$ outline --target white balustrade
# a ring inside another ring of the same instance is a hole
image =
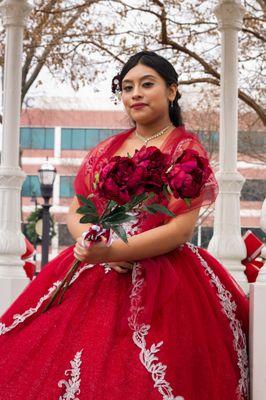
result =
[[[244,242],[241,236],[240,211],[240,193],[244,182],[244,178],[237,170],[237,147],[238,125],[237,121],[238,89],[238,32],[242,26],[243,17],[245,10],[238,0],[221,0],[215,9],[215,13],[218,21],[218,28],[221,33],[221,46],[222,50],[221,59],[221,101],[220,122],[219,155],[219,170],[216,176],[219,186],[219,194],[215,205],[214,222],[214,233],[209,244],[208,249],[231,273],[247,293],[248,287],[247,279],[244,273],[244,267],[240,261],[246,257],[246,250]]]
[[[251,400],[264,400],[266,396],[266,316],[265,312],[266,306],[266,262],[265,262],[259,273],[259,274],[255,283],[250,284],[250,365],[251,387]],[[262,207],[261,216],[261,227],[264,232],[266,232],[266,199],[265,199]],[[261,253],[262,257],[266,260],[266,246],[264,246]]]
[[[21,232],[21,205],[20,196],[22,184],[25,178],[25,173],[19,168],[19,134],[21,97],[22,55],[23,30],[25,25],[25,21],[31,8],[26,0],[4,0],[0,6],[0,10],[3,15],[3,23],[6,30],[5,62],[4,73],[3,119],[2,148],[0,171],[0,314],[5,311],[11,303],[25,287],[29,282],[25,275],[23,268],[23,263],[20,257],[25,252],[25,244],[24,237]]]

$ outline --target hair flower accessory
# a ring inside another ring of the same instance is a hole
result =
[[[119,73],[113,77],[112,82],[112,86],[111,88],[112,92],[111,101],[113,101],[116,106],[118,103],[121,99],[121,94],[122,90],[121,85],[121,77]]]

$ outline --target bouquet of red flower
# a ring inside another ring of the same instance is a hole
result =
[[[100,216],[93,201],[94,193],[86,197],[76,195],[83,204],[76,212],[83,215],[79,223],[90,223],[94,224],[88,231],[83,233],[83,241],[85,248],[105,238],[108,246],[111,242],[111,231],[115,232],[127,244],[127,236],[122,224],[135,218],[132,212],[140,209],[153,214],[160,212],[172,217],[176,216],[169,209],[161,204],[149,202],[156,194],[168,197],[171,193],[175,197],[184,199],[189,207],[190,199],[198,196],[203,186],[206,182],[211,172],[208,161],[192,150],[185,150],[174,164],[170,164],[170,156],[161,152],[157,147],[148,147],[143,146],[140,150],[136,150],[133,157],[125,157],[115,156],[107,163],[95,177],[94,188],[98,195],[107,199],[108,205]],[[60,294],[58,303],[60,304],[65,291],[81,262],[77,260],[73,264],[60,284],[55,291],[45,309],[49,309],[56,297]]]

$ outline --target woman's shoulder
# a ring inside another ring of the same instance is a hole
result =
[[[188,149],[193,149],[199,151],[199,149],[201,153],[206,151],[198,135],[195,133],[188,130],[183,126],[176,128],[176,131],[171,144],[172,149],[175,154],[180,153],[185,150]]]
[[[121,140],[131,133],[134,128],[128,128],[116,133],[101,141],[100,141],[96,147],[103,147],[115,141],[117,141]]]
[[[114,146],[119,145],[120,142],[121,144],[125,138],[129,135],[132,130],[132,128],[130,129],[126,129],[113,135],[108,137],[105,139],[101,141],[92,148],[89,149],[86,156],[85,155],[85,159],[94,159],[106,153],[109,149],[113,149]]]

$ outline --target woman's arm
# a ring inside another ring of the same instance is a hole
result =
[[[81,238],[78,238],[76,249],[80,260],[89,263],[95,263],[116,262],[121,260],[134,261],[156,256],[167,253],[171,251],[191,238],[199,212],[199,208],[180,215],[172,219],[166,224],[128,238],[128,244],[125,244],[121,239],[115,240],[111,246],[107,247],[102,244],[94,245],[87,249],[81,246]]]
[[[199,208],[171,219],[169,222],[164,225],[154,228],[134,236],[128,238],[128,245],[121,240],[115,241],[109,250],[108,256],[110,261],[117,261],[120,259],[125,259],[129,261],[134,260],[139,260],[164,254],[169,252],[190,239],[193,233],[196,221],[199,213]]]
[[[67,216],[67,226],[70,233],[74,240],[81,236],[83,232],[89,229],[89,227],[93,224],[85,224],[79,223],[79,221],[82,216],[81,214],[76,213],[76,211],[80,206],[80,205],[76,196],[75,196],[72,201]]]

